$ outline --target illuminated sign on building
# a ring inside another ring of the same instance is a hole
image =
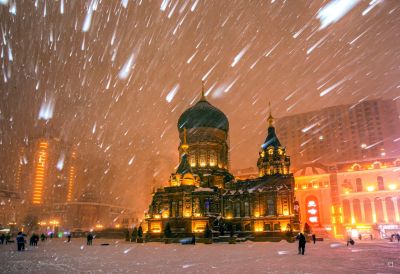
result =
[[[317,224],[319,223],[319,219],[318,215],[319,211],[318,202],[317,198],[313,196],[311,196],[307,198],[306,203],[306,213],[308,222],[312,223],[313,224]]]

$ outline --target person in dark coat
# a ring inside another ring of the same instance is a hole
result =
[[[39,235],[38,234],[34,234],[34,243],[33,241],[34,246],[37,246],[39,239]]]
[[[25,248],[25,240],[24,235],[21,231],[19,232],[18,233],[16,239],[17,243],[17,247],[18,251],[23,251]]]
[[[312,234],[312,238],[314,245],[316,242],[316,235],[314,234]]]
[[[91,245],[90,246],[92,245],[93,236],[90,232],[87,236],[87,245]]]
[[[66,242],[71,242],[71,236],[70,232],[67,236],[68,241]]]
[[[29,239],[29,245],[32,246],[34,245],[34,235],[33,233]]]
[[[196,241],[194,233],[192,236],[191,244],[195,245]]]
[[[5,241],[6,245],[10,242],[11,238],[10,234],[7,234],[6,236],[6,240]]]
[[[5,238],[5,234],[1,234],[0,238],[0,242],[2,246],[3,245],[6,237]]]
[[[298,250],[299,248],[299,253],[297,254],[301,254],[304,255],[305,250],[306,240],[305,235],[303,233],[299,233],[299,235],[295,238],[299,240],[299,245]]]

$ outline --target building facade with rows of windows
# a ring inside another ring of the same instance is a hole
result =
[[[357,236],[380,238],[384,238],[400,231],[400,159],[396,158],[365,160],[367,161],[339,163],[331,166],[326,166],[315,164],[304,166],[295,172],[296,184],[295,183],[296,197],[300,205],[301,220],[311,225],[315,231],[322,233],[330,233],[337,237]]]

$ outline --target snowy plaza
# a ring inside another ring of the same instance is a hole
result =
[[[15,244],[0,246],[1,267],[0,273],[400,273],[400,260],[399,255],[400,243],[384,241],[359,241],[353,246],[346,246],[345,242],[333,241],[327,241],[307,244],[305,256],[297,255],[297,243],[292,244],[282,241],[278,243],[266,242],[247,242],[230,245],[226,243],[203,244],[189,245],[154,243],[139,244],[113,240],[99,239],[94,240],[93,246],[86,246],[85,239],[81,238],[73,238],[71,244],[59,239],[48,240],[35,247],[28,246],[24,252],[17,252]],[[100,245],[106,243],[110,245]]]

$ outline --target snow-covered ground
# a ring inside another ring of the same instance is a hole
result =
[[[275,243],[260,243],[248,242],[231,245],[224,243],[208,245],[203,244],[189,245],[155,243],[137,244],[113,240],[95,239],[92,246],[85,246],[85,240],[75,238],[70,244],[60,239],[49,240],[44,243],[39,242],[38,247],[29,247],[23,252],[16,252],[16,244],[8,245],[0,245],[0,273],[101,273],[201,273],[400,273],[400,243],[390,243],[386,241],[366,241],[357,242],[353,247],[348,247],[342,242],[333,241],[317,242],[317,244],[307,244],[305,256],[297,255],[297,244],[290,244],[285,242]],[[109,243],[109,246],[101,246],[102,243]]]

